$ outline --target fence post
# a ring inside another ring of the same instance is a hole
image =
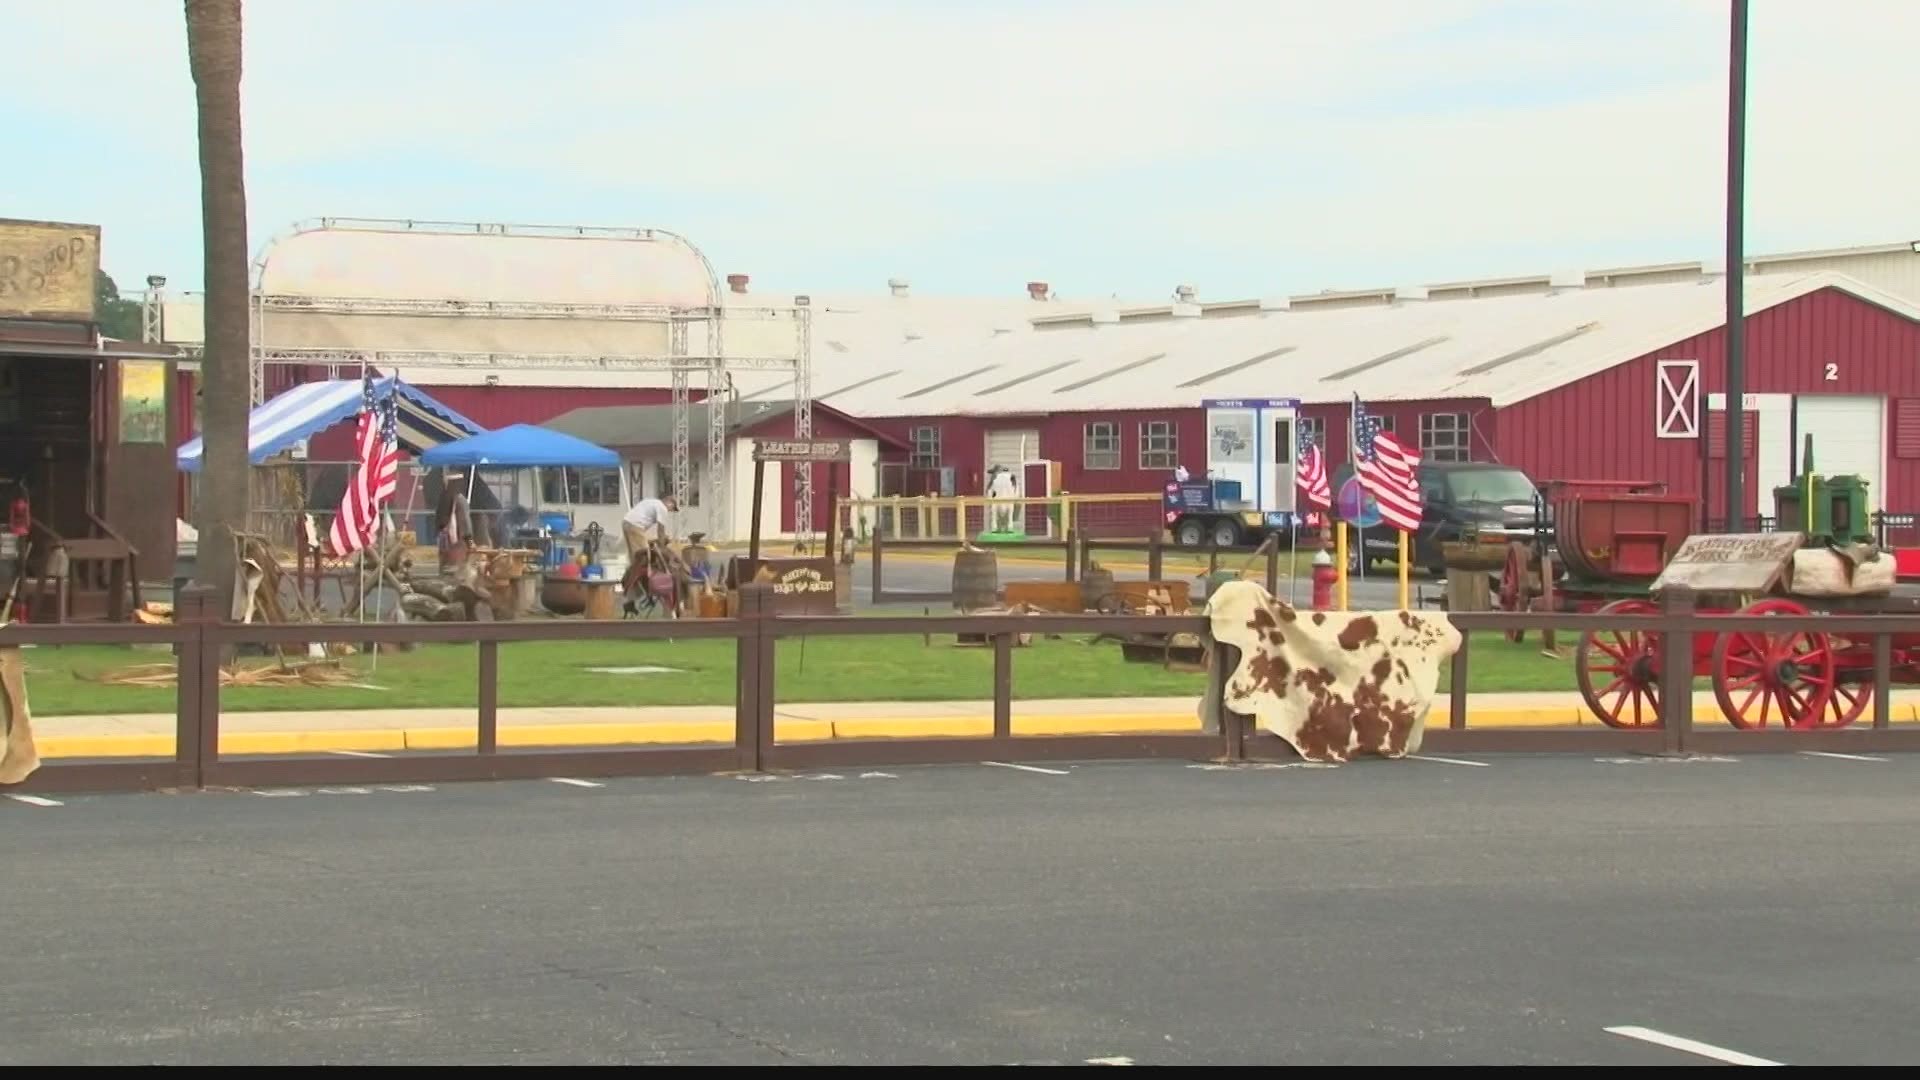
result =
[[[748,582],[739,586],[737,612],[740,634],[736,642],[736,762],[740,771],[763,772],[766,749],[772,745],[773,653],[775,639],[766,631],[772,602],[770,585]]]
[[[884,542],[880,530],[876,529],[871,537],[869,553],[870,561],[870,591],[873,603],[877,605],[884,602],[882,567]]]
[[[1451,659],[1449,695],[1449,729],[1456,731],[1464,730],[1468,727],[1467,716],[1470,673],[1471,631],[1462,632],[1459,648]]]
[[[1233,666],[1226,655],[1228,646],[1212,638],[1209,631],[1209,678],[1205,714],[1211,728],[1209,734],[1219,734],[1222,738],[1222,757],[1229,762],[1240,762],[1246,760],[1246,726],[1239,716],[1229,711],[1225,704],[1225,688],[1233,673]]]
[[[994,738],[1000,740],[1011,738],[1012,651],[1012,633],[996,633],[992,638],[994,653],[993,691],[994,695]]]
[[[1076,581],[1077,538],[1074,533],[1069,532],[1065,539],[1064,564],[1065,581],[1071,582]]]
[[[1889,726],[1891,711],[1890,700],[1892,657],[1892,639],[1890,633],[1880,632],[1873,636],[1873,694],[1874,716],[1871,727],[1876,730],[1886,730]]]
[[[1660,620],[1668,625],[1660,631],[1659,680],[1664,752],[1684,753],[1691,739],[1694,671],[1693,652],[1693,630],[1677,627],[1674,620],[1694,617],[1695,601],[1693,591],[1685,586],[1676,585],[1664,588],[1660,597]]]
[[[1147,554],[1148,560],[1148,580],[1158,582],[1163,580],[1164,564],[1163,539],[1164,529],[1156,529],[1148,538]]]
[[[175,624],[188,629],[190,634],[177,646],[176,677],[178,682],[175,761],[180,783],[197,788],[205,787],[206,766],[217,760],[219,728],[219,684],[221,644],[208,640],[207,629],[218,623],[217,592],[206,585],[192,584],[180,589],[176,599]]]
[[[499,642],[491,640],[478,641],[478,689],[477,752],[484,755],[497,753],[498,654]]]
[[[1280,550],[1278,533],[1270,535],[1267,541],[1266,564],[1266,587],[1270,595],[1277,596],[1280,566]]]

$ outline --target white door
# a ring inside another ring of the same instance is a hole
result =
[[[1037,429],[988,430],[985,437],[985,467],[982,478],[996,466],[1003,466],[1012,475],[1019,495],[1024,495],[1024,471],[1021,467],[1025,461],[1039,458],[1039,434]]]
[[[1881,508],[1884,449],[1884,399],[1876,396],[1832,395],[1800,395],[1796,402],[1796,459],[1803,470],[1806,463],[1797,456],[1803,452],[1807,437],[1812,436],[1814,471],[1823,476],[1856,474],[1868,483],[1868,506]]]

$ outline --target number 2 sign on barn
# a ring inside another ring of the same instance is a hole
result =
[[[99,263],[99,227],[0,219],[0,317],[20,317],[56,320],[93,321],[94,317],[94,281]]]

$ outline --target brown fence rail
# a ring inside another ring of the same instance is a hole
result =
[[[670,621],[582,621],[360,625],[340,624],[257,626],[217,622],[204,590],[183,589],[174,626],[0,626],[0,645],[142,644],[171,646],[178,658],[177,725],[173,759],[126,762],[51,762],[9,792],[141,789],[731,772],[881,764],[1141,758],[1238,761],[1292,758],[1285,742],[1222,708],[1217,695],[1204,712],[1224,720],[1197,732],[1058,736],[1012,735],[1014,636],[1021,634],[1208,634],[1203,616],[1060,615],[847,617],[774,615],[769,586],[744,587],[737,617]],[[1465,640],[1452,660],[1449,727],[1427,731],[1424,748],[1440,752],[1543,751],[1658,753],[1806,750],[1920,750],[1920,728],[1892,729],[1891,698],[1894,638],[1920,635],[1920,615],[1743,616],[1695,613],[1687,593],[1669,593],[1657,615],[1561,615],[1482,613],[1452,615]],[[239,645],[304,645],[317,642],[476,643],[478,651],[475,751],[392,758],[223,756],[220,751],[220,657]],[[503,641],[721,639],[737,642],[733,745],[500,751],[498,737],[498,648]],[[954,634],[981,634],[993,642],[993,732],[987,737],[845,740],[787,744],[775,738],[776,642],[783,637]],[[1467,717],[1476,631],[1635,631],[1661,633],[1661,725],[1642,729],[1471,729]],[[1873,641],[1871,725],[1844,729],[1744,731],[1717,724],[1701,730],[1693,718],[1693,635],[1738,632],[1783,634],[1799,629]],[[1213,695],[1239,658],[1222,646],[1211,650]]]

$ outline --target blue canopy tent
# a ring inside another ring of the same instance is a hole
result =
[[[360,379],[340,379],[300,384],[254,408],[248,416],[249,460],[256,465],[318,433],[359,414],[363,398],[363,385]],[[452,440],[460,440],[484,432],[483,428],[396,377],[390,376],[373,382],[376,399],[391,394],[395,397],[398,437],[403,447],[417,454]],[[184,472],[200,472],[203,453],[203,440],[198,435],[177,449],[177,467]]]
[[[467,468],[469,488],[480,469],[608,469],[618,472],[621,462],[618,453],[576,437],[531,425],[518,424],[444,444],[426,451],[418,458],[424,466],[436,468]],[[555,566],[568,555],[552,538],[573,532],[573,517],[570,512],[540,513],[540,484],[534,483],[535,508],[541,527],[537,535],[546,552],[546,565]]]
[[[421,454],[419,460],[428,467],[486,467],[501,468],[548,467],[618,468],[621,460],[616,452],[572,436],[531,425],[518,424],[435,446]]]

